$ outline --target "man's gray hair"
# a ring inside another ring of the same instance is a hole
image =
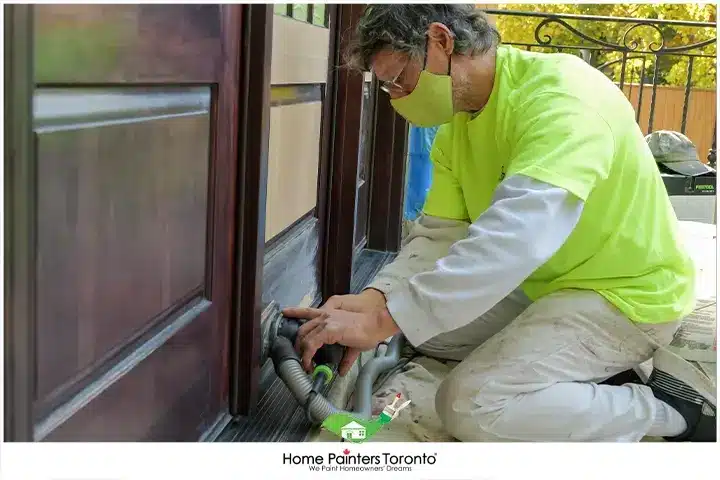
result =
[[[423,58],[427,33],[430,24],[437,22],[445,25],[454,35],[454,53],[466,55],[475,55],[485,53],[498,45],[501,40],[498,30],[488,22],[486,14],[472,4],[370,4],[365,10],[358,24],[355,36],[345,53],[345,61],[349,67],[367,71],[375,54],[387,47],[395,51],[406,53],[412,58]]]

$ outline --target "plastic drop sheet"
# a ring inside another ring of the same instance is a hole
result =
[[[277,303],[281,308],[289,306],[309,306],[315,303],[319,298],[319,222],[317,218],[311,217],[299,223],[266,251],[264,259],[262,301],[264,308],[272,302]]]

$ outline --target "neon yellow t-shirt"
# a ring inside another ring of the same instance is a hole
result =
[[[433,181],[424,209],[426,214],[440,217],[474,221],[489,207],[494,190],[505,176],[520,174],[567,190],[585,202],[584,210],[576,228],[559,251],[524,282],[522,288],[532,300],[562,289],[586,289],[596,291],[636,322],[657,323],[674,321],[689,313],[694,305],[694,267],[680,240],[678,223],[653,157],[635,120],[635,112],[621,91],[600,72],[573,55],[532,53],[501,45],[497,54],[495,83],[488,104],[478,116],[456,113],[452,122],[439,128],[432,150]]]

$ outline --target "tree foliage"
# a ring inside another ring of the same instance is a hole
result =
[[[604,21],[567,20],[568,24],[589,37],[614,44],[630,46],[625,74],[625,83],[639,83],[641,72],[645,83],[651,83],[657,58],[658,84],[686,86],[689,60],[687,56],[667,54],[656,56],[650,53],[641,53],[659,48],[664,43],[665,47],[683,47],[716,38],[716,28],[706,28],[682,26],[662,26],[658,29],[648,26],[633,27],[633,23],[624,23]],[[712,4],[501,4],[494,8],[505,10],[566,14],[707,22],[716,22],[716,5]],[[616,61],[603,70],[615,80],[619,82],[622,66],[622,52],[593,50],[600,46],[580,37],[561,24],[550,23],[538,32],[541,40],[548,34],[552,39],[551,45],[590,47],[586,49],[562,49],[561,51],[580,55],[596,67]],[[542,18],[499,15],[495,20],[505,43],[519,43],[536,44],[535,31]],[[716,41],[700,49],[693,49],[690,53],[708,55],[704,57],[696,57],[693,62],[692,85],[696,88],[714,88],[716,84]],[[539,51],[544,48],[532,48]]]

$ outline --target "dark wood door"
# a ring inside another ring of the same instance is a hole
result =
[[[26,229],[34,247],[27,255],[27,276],[13,294],[28,295],[27,307],[10,311],[9,320],[18,329],[23,321],[31,331],[30,351],[13,353],[27,356],[28,373],[35,379],[29,388],[31,434],[22,432],[22,418],[14,437],[51,441],[197,441],[227,408],[228,324],[230,320],[237,118],[241,5],[97,5],[39,5],[31,7],[27,38],[33,43],[34,66],[31,153],[26,157],[35,172],[29,176],[27,218],[14,217],[13,226]]]

